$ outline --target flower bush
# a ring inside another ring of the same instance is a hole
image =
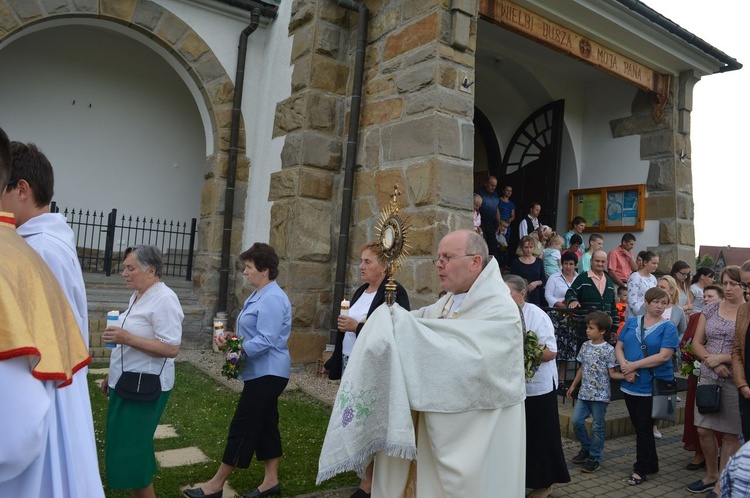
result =
[[[222,375],[229,379],[237,379],[245,364],[244,352],[242,346],[243,339],[235,334],[228,338],[226,342],[226,346],[227,350],[224,364],[221,371]]]

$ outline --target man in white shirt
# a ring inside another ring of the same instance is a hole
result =
[[[533,202],[530,208],[529,213],[526,217],[523,218],[519,224],[519,239],[528,235],[535,230],[539,230],[541,226],[540,222],[538,218],[541,212],[541,205],[537,202]]]
[[[54,189],[54,176],[52,166],[44,154],[33,144],[11,142],[10,147],[12,162],[9,181],[2,199],[4,209],[14,215],[17,232],[45,261],[59,283],[72,311],[86,347],[89,342],[87,301],[82,273],[77,255],[74,234],[67,224],[64,216],[48,212]],[[73,384],[59,391],[56,398],[57,410],[76,422],[67,427],[67,435],[76,445],[75,460],[69,463],[69,475],[64,478],[71,480],[72,496],[103,496],[94,436],[92,413],[86,376],[88,371],[84,367],[73,376]]]

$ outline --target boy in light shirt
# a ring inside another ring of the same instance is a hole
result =
[[[586,251],[580,261],[578,267],[579,272],[588,272],[591,268],[591,257],[594,252],[602,249],[603,245],[603,236],[599,234],[595,233],[590,235],[589,240],[589,245]]]
[[[615,370],[616,363],[614,347],[605,341],[605,336],[612,328],[612,319],[608,314],[600,311],[591,313],[586,316],[586,333],[589,340],[583,344],[576,358],[581,364],[567,392],[567,396],[570,400],[577,385],[581,385],[573,417],[573,425],[575,433],[581,444],[580,452],[571,460],[576,464],[583,464],[581,472],[592,473],[599,469],[602,458],[605,436],[605,416],[611,397],[610,378],[621,379],[625,376]],[[592,418],[592,433],[590,437],[584,421],[590,414]]]

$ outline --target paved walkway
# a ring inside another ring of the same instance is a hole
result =
[[[704,496],[690,493],[686,489],[687,484],[703,477],[702,471],[689,471],[684,468],[692,457],[692,453],[682,449],[682,425],[662,429],[663,438],[657,441],[660,469],[658,474],[648,476],[648,480],[639,486],[630,486],[623,481],[631,473],[635,455],[635,436],[627,436],[608,441],[605,445],[604,460],[599,470],[593,474],[580,473],[580,466],[569,463],[571,482],[563,485],[556,485],[551,497],[595,498],[599,497],[616,498],[635,496],[667,498],[674,498]],[[348,498],[355,488],[299,496],[296,498]],[[564,447],[566,458],[569,462],[579,449],[577,442],[567,441]]]
[[[605,443],[604,459],[599,470],[593,474],[580,473],[580,466],[569,463],[571,482],[555,486],[552,497],[594,498],[598,497],[617,498],[635,496],[673,498],[703,496],[689,493],[686,489],[687,484],[703,477],[702,471],[689,471],[684,468],[692,457],[692,453],[682,449],[682,425],[661,428],[663,438],[656,441],[661,471],[637,487],[627,485],[624,481],[631,471],[635,456],[635,436],[631,435],[609,440]],[[156,456],[161,466],[188,465],[209,460],[198,448],[192,447],[157,452]],[[614,401],[607,413],[607,423],[629,423],[623,401]],[[295,498],[348,498],[357,488],[351,487],[342,489],[299,495]],[[563,438],[563,447],[568,463],[579,450],[578,442]],[[178,436],[172,426],[159,425],[155,438],[165,438]],[[561,419],[572,415],[572,404],[567,400],[564,405],[560,398],[559,409]],[[98,385],[109,369],[89,369],[92,380]],[[223,493],[226,498],[238,496],[228,485]]]

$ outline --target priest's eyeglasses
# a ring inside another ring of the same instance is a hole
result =
[[[467,254],[460,256],[442,256],[438,258],[433,260],[432,263],[436,266],[440,266],[444,267],[448,265],[449,262],[455,259],[467,257],[472,257],[478,254]]]

